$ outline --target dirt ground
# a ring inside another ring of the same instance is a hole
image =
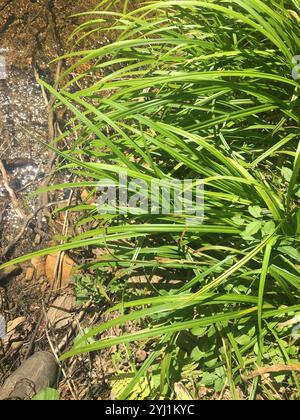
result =
[[[98,4],[98,0],[12,0],[0,0],[0,56],[4,57],[6,62],[6,78],[0,81],[0,160],[4,165],[9,185],[15,193],[21,210],[27,215],[36,209],[38,203],[37,199],[29,199],[28,194],[39,186],[47,174],[49,154],[42,144],[49,140],[49,123],[45,96],[36,80],[35,68],[40,76],[53,84],[57,64],[48,63],[71,48],[68,38],[78,23],[78,19],[68,17],[73,14],[92,9]],[[46,326],[44,312],[49,309],[48,300],[52,304],[73,294],[72,286],[52,293],[46,274],[47,268],[45,260],[39,260],[23,265],[2,283],[0,271],[0,312],[10,324],[11,330],[8,341],[4,347],[0,345],[0,387],[11,372],[35,350],[49,350],[49,340],[46,336]],[[17,237],[24,223],[18,215],[5,186],[4,177],[0,175],[0,262],[46,246],[53,232],[49,231],[48,219],[42,219],[41,232],[37,232],[37,218],[32,218],[21,238],[7,255],[3,256],[2,252]],[[109,372],[108,364],[103,370],[103,359],[87,357],[75,358],[66,368],[65,376],[62,375],[59,388],[63,399],[95,399],[110,396],[104,378]],[[48,333],[54,341],[62,339],[71,324],[66,324]],[[72,299],[68,307],[70,322],[76,320],[80,311]],[[88,309],[83,323],[88,324],[96,321],[98,316],[93,307]]]
[[[72,45],[68,43],[68,38],[78,23],[78,19],[69,17],[73,14],[92,9],[98,4],[98,0],[88,0],[84,2],[77,0],[0,0],[0,34],[1,38],[0,55],[6,60],[6,78],[0,81],[0,159],[7,160],[12,164],[21,156],[26,162],[21,165],[12,165],[13,169],[9,171],[8,175],[14,189],[20,192],[20,199],[25,206],[33,204],[27,198],[29,192],[35,189],[39,181],[43,178],[49,157],[42,144],[49,141],[49,130],[47,118],[47,105],[33,70],[34,66],[37,71],[38,76],[49,82],[53,82],[56,64],[48,64],[64,52],[69,51]],[[0,180],[0,218],[2,238],[1,247],[9,242],[19,228],[19,222],[6,197],[7,193]],[[31,245],[25,241],[17,253],[19,255]]]
[[[0,24],[1,46],[2,50],[7,48],[11,52],[9,63],[19,68],[23,69],[31,65],[34,58],[40,66],[45,65],[52,59],[56,58],[59,53],[68,50],[68,38],[78,23],[78,19],[70,16],[85,11],[91,10],[100,2],[97,0],[87,0],[83,2],[80,0],[1,0],[0,11]]]

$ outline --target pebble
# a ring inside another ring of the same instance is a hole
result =
[[[27,267],[26,274],[26,281],[31,281],[33,279],[34,275],[34,268],[30,267],[28,269]]]
[[[138,350],[135,355],[136,360],[138,363],[142,363],[143,362],[147,359],[147,355],[146,351],[142,350]]]

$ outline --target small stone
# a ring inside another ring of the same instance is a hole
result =
[[[43,257],[35,257],[31,259],[31,263],[33,267],[34,267],[36,272],[36,276],[38,279],[43,276],[45,275],[45,258]]]
[[[143,362],[147,359],[147,355],[146,351],[142,350],[138,350],[135,355],[136,360],[138,363],[142,363]]]
[[[34,275],[34,269],[31,267],[29,267],[26,271],[26,281],[31,281],[33,279]]]

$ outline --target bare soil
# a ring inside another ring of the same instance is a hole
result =
[[[0,0],[0,55],[5,57],[7,78],[0,80],[0,160],[5,164],[10,186],[16,194],[20,207],[25,214],[30,214],[38,205],[37,199],[28,198],[28,194],[36,189],[47,175],[49,160],[49,154],[43,145],[49,141],[49,125],[46,101],[40,86],[36,81],[34,69],[38,72],[39,76],[53,84],[57,64],[48,63],[70,49],[68,38],[78,23],[78,18],[69,18],[73,14],[92,9],[98,4],[98,0],[12,0]],[[32,351],[50,349],[46,331],[45,320],[42,316],[44,312],[55,298],[70,291],[64,290],[52,293],[44,273],[31,263],[20,266],[20,273],[14,275],[4,284],[0,284],[0,313],[4,314],[6,320],[20,322],[4,347],[0,345],[0,386]],[[21,238],[9,254],[1,258],[2,251],[19,233],[23,222],[17,215],[0,174],[0,263],[17,256],[47,245],[53,233],[46,218],[42,220],[42,231],[37,231],[37,218],[32,219]],[[65,367],[67,378],[61,377],[59,388],[63,399],[93,399],[109,397],[109,392],[105,378],[109,372],[108,363],[103,357],[78,357]],[[96,321],[95,308],[91,307],[85,314],[83,325]],[[66,328],[59,331],[48,331],[55,343],[65,336]],[[71,312],[74,321],[81,308],[75,308]],[[107,353],[107,361],[111,357]]]

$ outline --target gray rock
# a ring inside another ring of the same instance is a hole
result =
[[[20,366],[5,382],[3,386],[0,390],[0,400],[10,399],[15,400],[19,399],[24,400],[30,400],[35,395],[43,389],[55,386],[57,380],[58,370],[58,366],[55,358],[51,352],[37,352]]]

